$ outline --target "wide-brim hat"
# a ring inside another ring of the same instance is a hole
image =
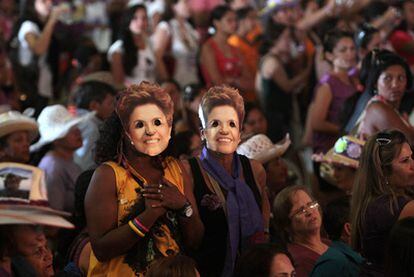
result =
[[[79,79],[79,85],[83,84],[87,82],[92,82],[92,81],[96,82],[100,82],[108,85],[115,89],[117,91],[123,90],[125,88],[124,84],[120,83],[117,83],[113,77],[113,75],[108,71],[97,71],[99,72],[94,72],[87,75]]]
[[[25,224],[44,225],[63,228],[74,228],[74,225],[63,217],[71,215],[67,212],[55,210],[49,207],[45,182],[44,172],[39,168],[33,166],[17,163],[0,163],[0,225],[9,224]],[[7,177],[9,174],[18,177],[13,180],[18,183],[8,184]]]
[[[248,139],[240,145],[237,150],[238,154],[244,155],[250,159],[254,159],[264,164],[270,161],[275,158],[282,156],[286,151],[290,145],[291,142],[288,135],[283,142],[275,144],[264,134],[257,134]]]
[[[358,168],[359,164],[359,161],[365,141],[359,139],[351,136],[343,136],[337,140],[333,148],[330,149],[323,157],[323,161],[328,163],[337,164],[354,168]]]
[[[39,126],[40,138],[36,143],[30,146],[30,150],[31,152],[39,150],[43,146],[47,144],[51,143],[56,140],[65,137],[69,131],[72,127],[89,118],[94,115],[93,111],[82,116],[76,116],[70,113],[64,106],[60,105],[52,105],[44,108],[40,114],[37,121]]]
[[[36,120],[24,115],[17,111],[8,111],[0,114],[0,137],[3,137],[15,132],[20,131],[29,131],[29,137],[30,141],[34,140],[38,134],[38,125]]]

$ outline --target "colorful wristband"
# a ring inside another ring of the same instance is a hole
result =
[[[138,229],[134,224],[133,221],[129,221],[128,224],[131,229],[139,236],[141,237],[145,237],[145,234]]]
[[[148,233],[149,231],[149,230],[138,218],[137,216],[133,221],[135,225],[145,233]]]

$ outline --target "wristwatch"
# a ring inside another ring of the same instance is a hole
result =
[[[193,214],[193,210],[191,205],[189,201],[187,201],[184,205],[179,211],[179,215],[186,218],[190,218]]]

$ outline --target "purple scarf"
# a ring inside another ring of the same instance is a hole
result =
[[[224,168],[211,154],[204,146],[200,158],[202,167],[210,176],[216,180],[221,187],[227,191],[226,204],[227,211],[228,235],[228,245],[230,249],[227,251],[225,264],[222,276],[231,276],[234,268],[240,241],[244,245],[252,235],[264,231],[263,217],[253,194],[253,193],[246,183],[240,178],[242,170],[241,163],[237,153],[234,153],[232,165],[232,171],[230,176]]]

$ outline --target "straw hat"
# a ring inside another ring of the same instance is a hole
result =
[[[45,225],[64,228],[74,228],[73,224],[66,220],[63,216],[70,216],[70,214],[62,211],[55,210],[49,207],[45,183],[45,179],[43,170],[33,166],[17,163],[0,163],[0,225],[9,224],[26,224]]]
[[[250,159],[254,159],[259,161],[264,164],[270,161],[275,158],[283,155],[289,147],[291,142],[288,135],[287,135],[285,140],[281,143],[275,144],[264,134],[257,134],[247,140],[240,145],[237,150],[237,153],[246,156]]]
[[[19,131],[28,131],[29,133],[30,141],[36,138],[38,134],[38,126],[37,122],[33,119],[24,115],[17,111],[8,111],[0,114],[0,137],[3,137],[12,133]]]
[[[358,168],[359,164],[359,158],[360,158],[365,141],[356,138],[351,136],[343,136],[337,140],[333,148],[330,149],[323,157],[323,161],[330,163],[342,165],[354,168]]]
[[[87,75],[79,79],[79,85],[83,84],[84,83],[94,81],[103,83],[108,85],[112,87],[117,91],[119,91],[125,88],[125,86],[121,83],[117,83],[114,79],[112,75],[109,71],[97,71],[99,72],[94,72]]]
[[[88,113],[83,116],[79,117],[73,116],[64,106],[60,105],[52,105],[44,108],[40,114],[37,121],[39,125],[40,138],[38,142],[30,146],[30,151],[35,151],[39,149],[43,146],[52,142],[58,139],[65,137],[71,128],[79,123],[84,120],[90,117],[94,113]]]

